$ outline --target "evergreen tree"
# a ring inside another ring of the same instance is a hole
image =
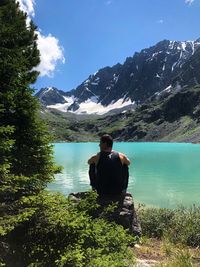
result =
[[[10,258],[13,258],[13,263],[8,263],[12,266],[15,266],[15,261],[16,241],[26,230],[26,223],[31,221],[37,209],[34,199],[38,198],[40,193],[52,179],[56,169],[53,162],[52,155],[52,148],[49,144],[50,139],[46,127],[39,117],[39,105],[36,99],[33,95],[33,91],[30,87],[36,80],[39,73],[33,69],[40,63],[40,54],[37,48],[37,36],[35,32],[36,28],[33,23],[27,21],[27,15],[19,9],[19,4],[14,0],[1,0],[0,3],[0,266],[4,266],[2,262],[10,262]],[[23,244],[19,242],[19,247]],[[22,232],[18,232],[20,228]]]
[[[49,139],[47,131],[44,125],[39,118],[38,103],[36,99],[32,96],[33,91],[30,87],[36,80],[39,73],[33,69],[40,63],[40,56],[36,41],[37,37],[35,32],[36,28],[32,22],[28,23],[26,14],[19,9],[19,4],[12,0],[1,0],[0,5],[0,103],[1,107],[0,118],[0,129],[7,129],[13,128],[10,138],[14,142],[7,153],[7,163],[10,173],[19,176],[23,176],[30,177],[28,186],[31,192],[37,192],[44,188],[48,182],[52,179],[55,170],[52,160],[52,149],[49,143]],[[1,145],[0,150],[4,149]],[[1,150],[0,154],[4,154]]]

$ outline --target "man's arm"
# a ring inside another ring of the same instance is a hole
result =
[[[99,156],[99,152],[98,154],[92,156],[88,161],[89,167],[89,171],[90,185],[91,185],[93,190],[96,189],[96,167],[98,160]]]
[[[96,168],[94,163],[90,164],[89,168],[89,172],[90,184],[94,190],[96,187],[96,181],[95,168]]]
[[[130,161],[127,156],[121,153],[119,153],[120,158],[123,165],[125,164],[125,165],[129,166],[131,162]]]
[[[95,154],[97,155],[93,155],[88,161],[88,163],[89,165],[94,164],[96,165],[98,161],[99,155],[100,154]]]

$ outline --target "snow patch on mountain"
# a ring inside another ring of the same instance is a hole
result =
[[[114,82],[117,83],[119,78],[119,75],[114,74],[113,77]]]
[[[55,90],[51,87],[48,88],[42,92],[41,96],[42,98],[45,94],[50,93],[48,92]]]
[[[162,71],[164,71],[166,66],[165,63],[162,68]]]
[[[181,42],[182,48],[185,52],[186,49],[186,42]]]
[[[52,105],[48,105],[47,108],[51,108],[56,109],[63,112],[67,112],[70,105],[72,105],[76,99],[74,96],[69,97],[65,97],[64,95],[64,98],[66,102],[67,103],[62,104],[64,103],[59,103]]]
[[[174,47],[174,45],[175,41],[170,41],[169,49],[173,49]]]
[[[117,109],[128,106],[135,103],[130,100],[131,99],[127,99],[125,102],[124,99],[125,98],[122,98],[115,102],[113,102],[109,105],[108,106],[104,106],[100,103],[97,103],[96,99],[95,98],[91,98],[81,103],[79,109],[74,112],[77,114],[95,114],[102,115],[110,111],[110,110]]]
[[[127,106],[134,105],[135,102],[132,102],[130,99],[124,100],[124,98],[122,98],[115,102],[113,101],[110,105],[106,106],[104,106],[100,103],[98,103],[98,97],[96,96],[94,96],[79,104],[79,108],[75,111],[72,113],[79,114],[93,114],[102,115],[110,111],[110,110],[117,109],[125,108]],[[65,97],[67,103],[62,104],[58,104],[52,105],[47,106],[47,108],[51,108],[56,109],[63,112],[72,112],[67,109],[75,102],[73,101],[77,100],[73,97]]]

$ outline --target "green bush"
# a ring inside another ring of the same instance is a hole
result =
[[[174,216],[173,215],[172,227],[171,227],[167,229],[167,233],[171,241],[175,243],[180,243],[191,246],[195,247],[200,246],[200,207],[193,206],[189,208],[188,209],[183,207],[180,208],[176,210]]]
[[[9,216],[5,217],[0,226],[2,230],[0,237],[1,244],[4,244],[2,256],[3,261],[8,267],[38,266],[47,267],[56,266],[60,267],[64,266],[79,267],[91,267],[95,266],[104,267],[108,266],[119,267],[123,267],[131,265],[128,259],[132,257],[128,250],[128,245],[133,242],[133,238],[127,234],[125,230],[120,226],[113,223],[110,223],[103,219],[93,219],[88,213],[91,199],[95,200],[95,196],[91,192],[83,202],[76,205],[62,195],[58,194],[42,193],[38,196],[24,197],[16,204],[15,211],[17,206],[22,208],[23,212],[9,218]]]
[[[171,226],[173,215],[174,217],[174,211],[169,210],[169,209],[149,208],[141,208],[143,209],[139,210],[139,217],[141,222],[141,226],[143,234],[143,235],[147,235],[149,237],[154,237],[161,238],[164,234],[167,228],[169,228]]]
[[[144,235],[151,237],[153,236],[159,238],[163,238],[161,237],[166,236],[170,241],[174,243],[179,243],[195,247],[200,246],[200,207],[198,207],[194,206],[187,208],[181,207],[177,209],[173,210],[167,209],[145,208],[139,210],[139,217],[141,221],[142,230]]]

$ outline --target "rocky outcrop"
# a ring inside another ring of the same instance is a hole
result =
[[[106,217],[109,221],[113,221],[120,225],[121,225],[126,229],[132,234],[138,237],[142,236],[141,235],[141,229],[139,221],[135,210],[133,198],[131,194],[129,193],[124,193],[124,194],[117,196],[99,196],[97,199],[97,203],[99,204],[99,208],[93,213],[93,217],[97,218],[97,217],[101,216],[105,209],[109,207],[110,205],[114,206],[114,207],[112,211],[113,212],[107,213]],[[75,202],[79,202],[81,200],[85,198],[88,193],[88,192],[81,192],[77,193],[72,193],[69,195],[69,199]]]
[[[50,105],[54,105],[60,103],[60,104],[64,104],[66,101],[63,95],[63,92],[54,87],[50,87],[48,88],[43,88],[38,92],[37,92],[35,96],[38,98],[42,105],[46,106]]]

